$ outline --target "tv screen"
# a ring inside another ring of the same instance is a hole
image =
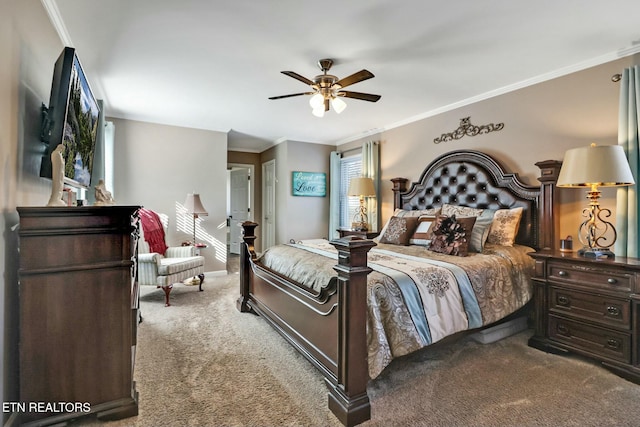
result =
[[[63,156],[65,161],[65,182],[71,185],[87,188],[91,187],[91,179],[98,129],[99,107],[88,82],[74,49],[66,46],[55,64],[49,106],[45,114],[46,129],[43,133],[43,138],[48,145],[42,161],[40,176],[52,178],[51,154],[59,144],[63,144],[64,148]]]

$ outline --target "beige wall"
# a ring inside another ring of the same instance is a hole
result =
[[[0,351],[3,355],[1,401],[18,401],[17,354],[17,336],[18,330],[17,237],[12,228],[18,221],[16,206],[45,206],[49,198],[52,181],[39,177],[39,168],[44,146],[39,140],[40,124],[40,107],[42,103],[48,104],[54,64],[63,47],[40,2],[32,0],[0,0],[0,92],[0,201],[2,205],[0,257],[0,268],[3,273],[0,279],[0,307],[3,338],[0,342]],[[9,414],[3,414],[4,422]]]
[[[516,171],[528,185],[538,185],[539,170],[534,164],[545,159],[562,160],[566,150],[595,142],[599,144],[616,144],[619,91],[619,84],[611,81],[612,75],[635,63],[640,63],[638,58],[628,57],[498,96],[371,136],[365,140],[381,140],[382,195],[382,211],[383,221],[391,216],[393,203],[390,178],[405,177],[416,182],[427,164],[439,155],[452,150],[469,149],[483,151],[497,158],[508,171]],[[585,191],[576,189],[560,189],[561,211],[560,235],[575,235],[581,219],[580,212],[587,204]],[[435,144],[433,139],[458,128],[463,117],[470,117],[472,124],[504,123],[504,130]],[[615,190],[604,188],[602,204],[615,210]],[[361,145],[365,139],[342,144],[338,149],[344,150]]]
[[[276,163],[276,243],[284,243],[293,240],[328,237],[329,201],[329,153],[337,148],[331,145],[313,144],[295,141],[285,141],[261,153],[261,163],[274,159]],[[292,195],[292,171],[323,172],[327,177],[327,195],[323,197],[304,197]]]
[[[191,217],[182,218],[177,215],[177,207],[184,204],[187,194],[192,192],[199,193],[204,207],[208,212],[208,216],[201,217],[204,230],[206,234],[203,238],[208,247],[201,252],[205,257],[205,271],[210,272],[226,271],[226,199],[227,137],[226,133],[193,129],[120,119],[109,119],[115,123],[115,150],[114,197],[117,203],[139,205],[170,216],[167,240],[170,246],[180,245],[183,241],[192,240],[192,234],[178,229],[184,219],[192,223]]]

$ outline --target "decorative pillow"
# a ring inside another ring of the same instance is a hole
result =
[[[432,236],[428,233],[432,223],[435,221],[436,217],[432,216],[423,215],[423,216],[418,217],[418,221],[417,226],[412,236],[409,241],[409,244],[414,245],[429,246]]]
[[[418,217],[401,217],[395,216],[390,219],[385,231],[380,238],[380,243],[386,243],[400,245],[408,245],[410,238],[416,228],[418,220]]]
[[[467,217],[457,219],[455,215],[449,216],[443,215],[439,215],[434,223],[435,226],[433,231],[434,235],[429,247],[431,251],[457,256],[466,256],[468,252],[468,240],[471,234],[468,230],[472,230],[477,217]]]
[[[441,214],[449,216],[455,215],[458,217],[476,217],[482,214],[485,209],[480,209],[463,206],[447,204],[444,204],[442,207]]]
[[[518,231],[519,225],[523,210],[522,206],[517,208],[509,209],[502,209],[496,210],[492,224],[486,242],[504,246],[513,246]]]
[[[495,210],[485,209],[476,219],[469,241],[469,251],[479,253],[483,251],[485,243],[487,240],[495,212]]]
[[[440,213],[440,208],[431,208],[433,209],[417,210],[410,210],[396,209],[392,216],[401,217],[419,217],[425,215],[435,216]],[[383,227],[381,231],[379,236],[373,239],[376,242],[380,242],[380,236],[384,235],[387,227],[391,218],[389,218]]]

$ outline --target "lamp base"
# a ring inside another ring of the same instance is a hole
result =
[[[613,252],[606,248],[593,248],[585,247],[577,251],[578,255],[587,258],[592,258],[597,259],[601,258],[614,259],[615,255]]]
[[[357,231],[364,231],[364,232],[368,231],[368,226],[367,222],[352,222],[352,230]]]

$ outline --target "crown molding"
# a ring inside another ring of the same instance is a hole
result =
[[[73,43],[64,23],[64,22],[58,8],[55,0],[41,0],[41,2],[46,11],[53,26],[57,32],[64,46],[74,47]]]
[[[626,48],[566,67],[506,86],[428,111],[424,113],[387,125],[381,128],[364,132],[360,134],[337,141],[336,146],[342,145],[349,142],[406,125],[472,104],[547,81],[609,62],[640,53],[640,43],[639,44]]]

